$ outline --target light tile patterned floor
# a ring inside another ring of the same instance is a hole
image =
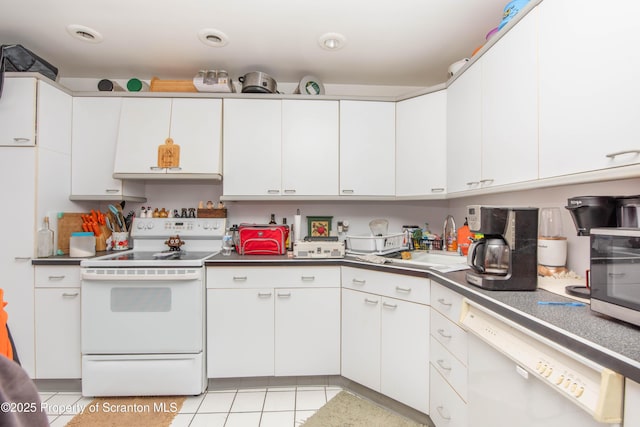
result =
[[[209,391],[201,395],[188,397],[181,410],[174,419],[172,427],[298,427],[329,400],[341,391],[340,386],[293,386],[287,387],[246,388]],[[41,392],[40,395],[49,415],[49,420],[52,427],[63,427],[84,407],[90,403],[93,399],[82,397],[80,393],[60,392]]]

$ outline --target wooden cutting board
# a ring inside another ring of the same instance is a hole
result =
[[[58,241],[58,251],[61,251],[65,255],[69,254],[70,238],[72,232],[82,232],[82,224],[83,222],[82,217],[83,213],[60,213],[57,221]]]

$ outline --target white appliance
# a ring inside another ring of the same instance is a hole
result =
[[[572,426],[591,427],[620,426],[622,422],[624,379],[621,375],[528,330],[509,320],[470,301],[465,300],[461,317],[461,324],[468,332],[468,416],[475,427],[561,427]]]
[[[219,252],[226,225],[224,218],[135,218],[130,232],[134,249],[81,261],[81,305],[82,395],[89,396],[194,395],[202,393],[206,387],[205,306],[205,276],[204,261]],[[165,242],[172,236],[178,236],[184,242],[179,251],[169,251]]]

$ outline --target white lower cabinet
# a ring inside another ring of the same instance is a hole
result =
[[[623,425],[625,427],[640,426],[640,384],[627,378],[625,381],[625,395]]]
[[[342,375],[347,378],[425,413],[429,413],[429,305],[429,279],[343,267],[342,314]]]
[[[207,267],[207,369],[209,378],[245,377],[250,376],[333,375],[340,373],[340,267],[288,267],[284,268],[262,267],[235,268],[231,267]]]
[[[73,379],[81,377],[80,314],[80,268],[76,266],[35,266],[35,379]]]
[[[439,284],[432,282],[431,287],[432,303],[430,329],[431,338],[430,351],[430,416],[436,427],[468,427],[467,412],[468,387],[467,370],[468,349],[466,332],[458,324],[462,302],[462,296]]]

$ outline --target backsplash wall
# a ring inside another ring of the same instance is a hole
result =
[[[301,210],[303,230],[306,235],[306,216],[333,216],[332,230],[336,230],[337,220],[348,220],[350,224],[348,234],[357,235],[369,234],[368,221],[377,218],[386,218],[390,221],[389,232],[399,232],[404,224],[424,226],[427,221],[433,233],[441,233],[444,219],[449,212],[453,215],[458,227],[463,225],[466,205],[477,204],[515,206],[561,207],[564,233],[568,239],[568,267],[582,277],[589,266],[589,237],[578,237],[569,213],[564,207],[570,197],[592,195],[631,195],[640,194],[640,178],[633,179],[563,186],[540,189],[444,200],[418,201],[259,201],[226,202],[229,213],[228,226],[244,222],[255,223],[267,223],[272,212],[279,223],[286,217],[288,224],[292,222],[297,209]],[[222,184],[172,183],[147,182],[147,203],[127,203],[125,213],[133,208],[138,215],[142,205],[154,208],[179,209],[183,207],[197,207],[199,201],[217,203],[222,193]]]

